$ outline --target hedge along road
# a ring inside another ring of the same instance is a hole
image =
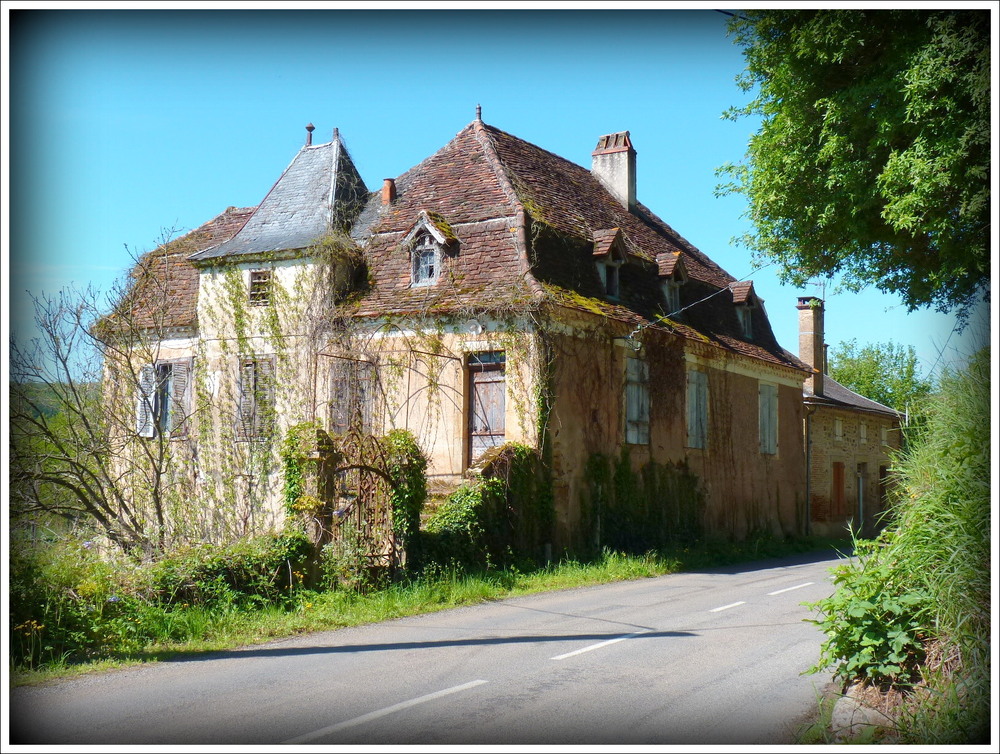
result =
[[[10,714],[11,744],[793,744],[801,721],[816,709],[817,698],[832,677],[801,674],[816,662],[823,636],[807,619],[816,616],[804,605],[832,593],[830,569],[838,559],[826,553],[522,597],[360,627],[318,633],[240,649],[63,681],[48,686],[11,689]]]

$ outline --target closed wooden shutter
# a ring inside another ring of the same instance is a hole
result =
[[[707,374],[697,371],[688,371],[688,398],[687,402],[688,416],[688,446],[694,448],[705,448],[707,441],[708,389],[707,382]]]
[[[777,450],[777,387],[772,385],[763,384],[759,385],[759,432],[760,452],[766,454],[775,454]]]
[[[649,401],[648,378],[648,364],[641,359],[626,357],[626,442],[633,444],[649,444]]]
[[[136,432],[139,436],[149,438],[155,437],[156,433],[155,418],[157,408],[156,403],[157,386],[156,371],[154,365],[144,365],[140,370],[136,403]]]
[[[505,438],[505,399],[506,391],[504,354],[497,352],[477,355],[470,359],[470,402],[469,429],[470,439],[469,454],[470,462],[476,460],[486,449],[504,444]]]
[[[171,388],[170,393],[171,397],[169,409],[169,430],[173,436],[182,436],[187,434],[187,420],[190,409],[190,390],[191,360],[175,362],[171,364]]]

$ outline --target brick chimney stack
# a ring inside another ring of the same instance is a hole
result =
[[[826,371],[825,356],[824,309],[823,300],[816,297],[808,296],[798,298],[797,308],[799,312],[799,358],[818,371],[806,380],[806,388],[812,391],[815,396],[823,395],[824,387],[824,375]]]
[[[636,153],[631,143],[629,131],[600,136],[597,146],[592,154],[592,173],[617,200],[630,212],[636,208]]]
[[[381,197],[383,205],[387,205],[394,201],[396,197],[396,187],[393,178],[386,178],[383,185]]]

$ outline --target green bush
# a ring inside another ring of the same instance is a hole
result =
[[[428,461],[411,432],[397,429],[390,432],[384,440],[387,460],[387,470],[391,480],[391,502],[393,514],[393,529],[397,547],[405,551],[405,561],[408,567],[419,566],[422,559],[420,529],[420,518],[427,496],[426,468]]]
[[[488,568],[498,565],[505,557],[505,543],[509,538],[505,524],[498,514],[507,494],[502,480],[492,478],[466,483],[453,492],[442,506],[437,509],[427,522],[423,535],[424,543],[425,565],[434,564],[439,567],[463,569]]]
[[[225,615],[267,604],[291,606],[302,581],[301,566],[311,550],[305,535],[291,534],[244,541],[225,547],[204,546],[182,549],[150,564],[100,556],[94,542],[69,539],[46,543],[14,542],[11,549],[9,577],[11,660],[14,667],[34,668],[137,651],[151,643],[187,638],[192,618],[178,620],[178,612],[206,610]]]
[[[821,655],[814,671],[834,666],[836,675],[848,681],[861,678],[878,685],[910,686],[919,676],[919,667],[925,658],[924,643],[929,636],[928,617],[931,596],[924,590],[914,589],[912,579],[881,557],[880,542],[856,540],[854,553],[856,560],[833,568],[836,590],[831,596],[812,605],[823,617],[813,621],[828,636],[821,648]]]

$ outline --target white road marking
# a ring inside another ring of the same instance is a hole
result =
[[[772,596],[795,590],[814,584],[814,582],[808,582],[795,586],[786,588],[768,593],[767,596]]]
[[[716,608],[709,610],[709,612],[718,612],[739,606],[740,605],[746,604],[745,601],[740,601],[726,605]]]
[[[620,642],[649,632],[649,628],[638,632],[618,637],[595,644],[570,652],[550,658],[552,660],[560,660],[584,653]]]
[[[282,742],[288,744],[305,743],[322,737],[331,733],[368,722],[393,713],[442,697],[463,691],[487,683],[487,680],[477,680],[418,697],[335,724]]]

